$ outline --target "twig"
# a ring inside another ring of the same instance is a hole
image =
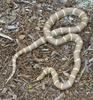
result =
[[[14,40],[10,37],[2,33],[0,33],[0,36],[8,39],[12,41]]]

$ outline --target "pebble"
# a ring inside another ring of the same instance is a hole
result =
[[[36,64],[32,67],[35,69],[40,68],[40,65],[38,64]]]
[[[42,10],[41,9],[37,11],[41,12],[39,13],[42,13]]]
[[[25,37],[25,35],[20,35],[19,38],[21,40],[23,40]]]
[[[41,3],[37,4],[37,7],[40,8],[41,8]]]
[[[34,28],[39,31],[40,31],[40,28],[38,27]]]

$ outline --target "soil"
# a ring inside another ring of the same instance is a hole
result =
[[[73,61],[73,53],[75,46],[76,45],[72,42],[59,46],[53,46],[52,44],[48,43],[45,44],[32,51],[22,55],[17,59],[17,69],[14,76],[13,77],[7,85],[5,85],[6,80],[9,76],[11,74],[12,68],[12,59],[13,55],[23,48],[31,44],[42,36],[44,36],[43,31],[44,24],[51,15],[52,14],[59,10],[63,8],[71,7],[75,7],[80,8],[77,3],[75,0],[21,0],[0,0],[0,28],[0,32],[10,37],[11,37],[11,39],[4,37],[0,37],[0,100],[93,100],[93,33],[93,28],[92,30],[93,24],[93,9],[88,6],[86,8],[85,6],[81,8],[81,9],[85,11],[89,18],[88,24],[87,27],[80,32],[78,33],[81,37],[84,43],[82,48],[81,55],[82,63],[80,71],[75,80],[75,82],[71,88],[66,90],[61,91],[54,86],[50,75],[47,76],[42,80],[38,82],[34,82],[34,81],[42,71],[43,68],[48,67],[46,66],[52,67],[58,72],[60,81],[64,81],[63,82],[67,80],[72,69],[74,64]],[[62,19],[56,23],[53,27],[53,29],[60,27],[67,26],[71,26],[76,25],[76,23],[80,20],[76,18],[78,17],[69,16]],[[73,19],[69,22],[70,17]]]

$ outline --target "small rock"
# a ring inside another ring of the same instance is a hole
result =
[[[65,57],[61,59],[63,60],[61,61],[66,61],[68,59]]]
[[[32,20],[32,21],[37,19],[37,17],[35,15],[31,17],[30,20]]]
[[[34,28],[39,31],[41,29],[38,27]]]
[[[41,3],[37,4],[37,7],[40,8],[41,8]]]
[[[41,9],[37,11],[41,12],[39,13],[42,13],[42,10]]]
[[[36,64],[32,67],[35,69],[40,68],[40,65],[38,64]]]
[[[25,37],[25,35],[20,35],[19,38],[21,40],[23,40]]]

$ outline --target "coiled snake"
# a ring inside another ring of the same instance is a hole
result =
[[[50,18],[48,20],[45,24],[44,29],[43,27],[44,34],[45,35],[34,42],[30,45],[25,48],[24,48],[18,52],[14,55],[12,60],[13,64],[13,69],[11,74],[7,80],[6,84],[11,78],[12,78],[16,70],[16,61],[18,57],[24,53],[28,53],[26,52],[31,51],[37,48],[41,45],[46,44],[44,43],[48,42],[56,46],[61,45],[67,42],[72,41],[76,43],[76,46],[73,54],[74,56],[74,66],[71,72],[69,79],[64,83],[60,82],[58,78],[58,75],[54,68],[48,67],[44,69],[42,73],[38,76],[36,80],[38,81],[44,78],[44,76],[50,73],[52,76],[53,82],[56,87],[61,90],[67,89],[72,86],[76,77],[76,76],[80,69],[81,64],[80,53],[82,48],[83,42],[80,36],[76,34],[73,34],[79,32],[86,26],[88,22],[88,18],[86,14],[82,10],[75,8],[67,8],[63,9],[50,16]],[[51,27],[55,24],[55,22],[65,16],[70,15],[72,15],[70,14],[77,16],[81,19],[81,21],[77,26],[69,27],[63,27],[50,31]],[[67,34],[62,37],[58,39],[57,39],[54,37],[62,34],[66,34],[64,33],[69,33]]]

